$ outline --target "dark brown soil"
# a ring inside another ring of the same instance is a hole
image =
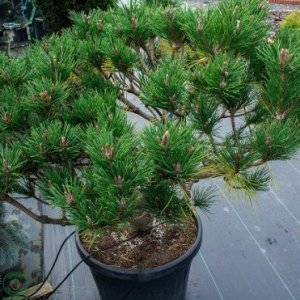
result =
[[[93,256],[100,261],[106,264],[129,269],[144,269],[151,268],[165,264],[178,258],[184,254],[193,244],[196,238],[197,232],[197,228],[194,220],[190,220],[181,225],[166,223],[155,224],[148,232],[144,232],[132,230],[128,230],[121,232],[108,232],[103,236],[95,241],[92,247],[88,248],[88,239],[86,235],[81,238],[82,243],[89,253],[103,248],[108,250],[98,252]]]

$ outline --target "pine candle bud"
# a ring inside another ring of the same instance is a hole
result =
[[[3,122],[7,124],[11,122],[12,119],[11,114],[10,114],[7,112],[5,112],[2,118]]]
[[[265,140],[266,144],[266,145],[270,146],[272,144],[273,140],[271,136],[266,136]]]
[[[169,131],[166,131],[163,135],[161,139],[161,143],[160,141],[161,146],[165,148],[168,147],[169,143]]]
[[[103,23],[102,20],[98,20],[98,23],[97,21],[96,26],[98,31],[102,31],[103,27]]]
[[[57,58],[54,56],[52,60],[53,65],[56,65],[57,63]]]
[[[281,120],[280,121],[284,120],[287,116],[287,112],[283,111],[277,111],[276,114],[276,116],[275,116],[277,120]]]
[[[169,85],[170,81],[169,76],[170,75],[166,74],[164,80],[165,85]]]
[[[280,58],[279,56],[280,64],[283,67],[287,65],[291,62],[292,57],[289,51],[289,49],[283,48],[281,48],[280,53]]]
[[[49,44],[46,43],[43,47],[44,51],[48,54],[50,51],[50,49]]]
[[[7,73],[8,72],[2,71],[1,75],[4,80],[7,81],[9,80],[9,74]]]
[[[68,204],[73,204],[74,202],[74,197],[72,193],[70,192],[65,192],[64,195],[65,193],[65,198]]]
[[[124,182],[124,177],[123,179],[120,175],[116,177],[115,176],[114,181],[117,186],[121,186]]]
[[[203,31],[203,24],[201,19],[199,19],[197,25],[197,31],[200,33],[204,32]]]
[[[173,165],[173,167],[176,173],[180,173],[182,169],[181,164],[179,163],[177,163]]]
[[[188,152],[191,153],[193,153],[195,151],[195,147],[191,145],[188,147]]]
[[[225,78],[228,77],[229,74],[227,70],[227,64],[224,63],[222,67],[222,74]]]
[[[172,7],[169,7],[166,12],[168,18],[173,18],[174,10]]]
[[[48,97],[48,92],[46,91],[42,91],[44,92],[40,92],[39,95],[40,99],[45,102],[47,101]]]
[[[2,160],[3,169],[5,173],[9,173],[10,171],[10,167],[5,159]]]
[[[215,48],[215,52],[218,54],[222,52],[221,51],[222,49],[220,44],[217,44]]]
[[[240,27],[240,20],[237,20],[236,27],[235,31],[236,30],[237,33],[239,31]]]
[[[68,147],[68,143],[65,137],[61,137],[60,143],[60,147],[64,150]]]
[[[39,145],[39,152],[40,154],[44,154],[46,151],[45,147],[41,142]]]
[[[49,131],[47,130],[45,130],[42,135],[43,139],[48,139],[49,135]]]
[[[102,152],[105,157],[109,160],[111,161],[113,160],[114,150],[110,145],[106,145],[102,148]]]
[[[138,26],[138,18],[137,20],[136,16],[133,15],[131,18],[131,23],[133,27],[133,28],[137,28]]]
[[[174,95],[169,97],[170,104],[171,103],[173,104],[176,103],[176,96],[174,93]]]
[[[238,12],[239,7],[237,4],[234,9],[233,14],[236,14],[237,10]]]
[[[227,85],[227,83],[224,77],[220,83],[220,87],[221,89],[225,89]]]

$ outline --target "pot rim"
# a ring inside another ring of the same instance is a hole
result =
[[[185,264],[187,260],[192,260],[199,250],[202,242],[203,231],[202,226],[201,220],[198,214],[199,213],[195,213],[195,218],[196,224],[198,229],[196,238],[192,246],[181,256],[174,260],[170,262],[156,267],[144,269],[129,269],[117,267],[105,264],[96,259],[92,256],[86,259],[85,262],[90,266],[99,270],[99,272],[107,275],[112,273],[116,276],[120,275],[123,276],[137,275],[137,276],[146,278],[153,277],[160,277],[159,275],[163,270],[163,273],[170,273],[176,268],[180,268],[180,266]],[[80,240],[78,232],[76,232],[76,244],[77,248],[80,253],[82,258],[90,255],[83,246]]]

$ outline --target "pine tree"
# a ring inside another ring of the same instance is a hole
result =
[[[267,4],[260,0],[224,0],[218,5],[207,10],[186,8],[177,1],[132,1],[129,6],[118,6],[108,11],[94,10],[88,13],[71,13],[73,26],[32,46],[27,56],[15,59],[0,56],[1,71],[0,82],[1,105],[0,110],[0,130],[2,145],[0,156],[0,199],[18,207],[42,223],[76,224],[79,231],[96,232],[104,228],[121,228],[131,226],[133,217],[146,209],[156,217],[171,221],[179,221],[192,215],[196,205],[207,211],[214,200],[214,187],[194,189],[193,184],[202,179],[222,177],[229,188],[244,191],[246,196],[269,189],[271,175],[266,162],[273,160],[285,160],[293,156],[300,146],[299,121],[300,113],[300,40],[298,31],[280,30],[274,39],[268,36]],[[42,202],[62,208],[67,216],[60,219],[38,216],[29,211],[12,196],[16,191]],[[138,115],[148,124],[138,133],[128,119],[128,112]],[[219,131],[225,120],[229,120],[231,129],[225,136]]]

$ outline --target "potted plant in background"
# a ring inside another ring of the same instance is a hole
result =
[[[74,26],[34,46],[26,57],[10,60],[4,56],[0,57],[2,72],[0,80],[2,102],[0,123],[2,144],[0,176],[1,200],[13,205],[42,223],[63,224],[75,224],[80,235],[77,239],[77,248],[93,272],[103,299],[182,299],[185,293],[190,263],[200,246],[202,229],[195,207],[206,211],[213,201],[214,187],[196,184],[200,180],[223,176],[226,185],[230,188],[244,191],[246,196],[268,189],[271,176],[266,164],[268,160],[289,159],[299,149],[300,53],[299,32],[281,30],[274,39],[268,37],[267,11],[265,2],[258,0],[227,0],[207,10],[184,8],[178,1],[151,1],[131,2],[129,6],[120,6],[106,12],[95,10],[88,15],[81,13],[72,15]],[[17,192],[33,198],[45,205],[52,204],[62,209],[62,219],[36,215],[13,195]],[[130,123],[128,111],[146,120],[145,128],[140,132]],[[229,123],[229,132],[222,132],[221,126]]]

